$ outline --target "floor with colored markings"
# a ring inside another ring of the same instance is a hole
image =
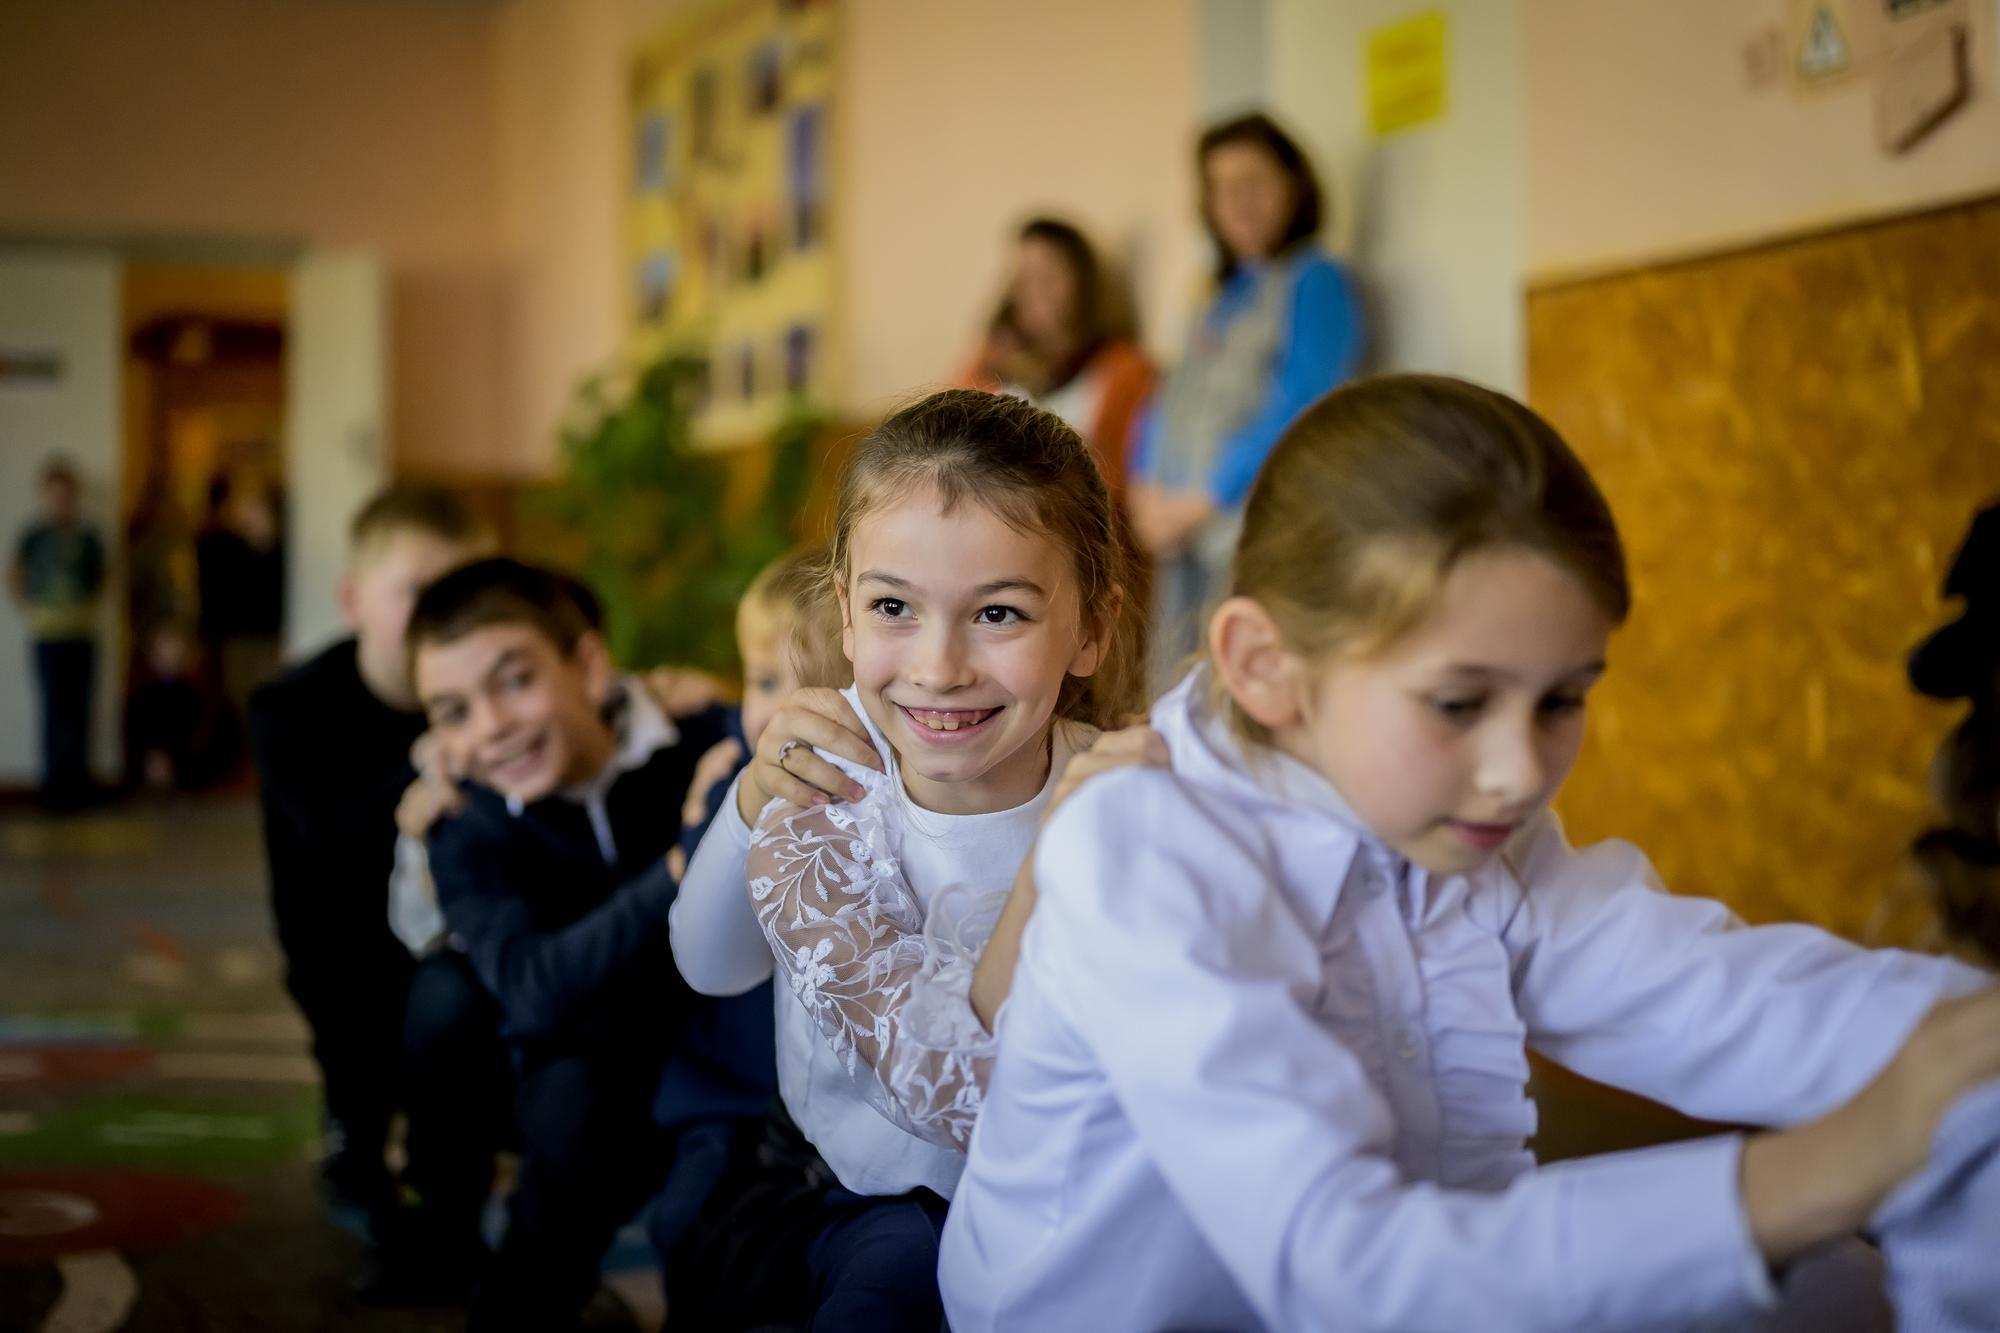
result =
[[[346,1290],[360,1242],[324,1211],[315,1188],[319,1094],[304,1027],[285,995],[268,917],[256,811],[247,796],[142,802],[56,820],[22,809],[0,810],[0,1330],[99,1333],[111,1330],[422,1330],[459,1328],[463,1316],[449,1311],[377,1311],[354,1304]],[[658,1301],[639,1251],[610,1280],[644,1316]]]

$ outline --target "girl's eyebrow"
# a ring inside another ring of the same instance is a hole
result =
[[[1443,668],[1446,675],[1500,684],[1514,684],[1518,678],[1516,674],[1499,667],[1476,663],[1452,663]],[[1557,679],[1563,681],[1572,681],[1581,679],[1594,680],[1604,674],[1607,665],[1602,658],[1561,674]]]
[[[973,597],[982,597],[1004,592],[1023,592],[1039,597],[1047,598],[1047,591],[1031,580],[1020,577],[1010,577],[982,583],[970,591]],[[895,590],[909,592],[918,591],[917,586],[909,581],[879,570],[867,570],[858,576],[857,583],[878,583]]]

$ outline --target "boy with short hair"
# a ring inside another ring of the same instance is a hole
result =
[[[74,809],[88,802],[93,789],[89,765],[89,742],[97,657],[97,602],[105,577],[104,553],[97,532],[81,518],[79,477],[67,459],[52,457],[43,467],[40,480],[41,515],[21,532],[9,570],[9,584],[27,619],[34,671],[42,702],[42,800],[52,810]]]
[[[401,1103],[400,1074],[416,964],[388,929],[387,900],[398,801],[414,777],[409,751],[426,726],[406,677],[404,633],[416,593],[433,578],[491,549],[491,535],[456,499],[438,490],[400,487],[383,491],[361,507],[350,527],[350,557],[338,599],[352,634],[254,691],[247,713],[258,770],[276,930],[287,962],[286,985],[312,1030],[313,1054],[321,1069],[330,1150],[321,1168],[331,1201],[362,1210],[373,1245],[392,1249],[411,1228],[401,1227],[397,1185],[384,1159],[391,1118]],[[464,1126],[441,1126],[412,1109],[405,1179],[430,1196],[448,1191],[433,1180],[465,1181]],[[427,982],[414,1018],[436,1030],[493,1029],[477,984],[463,975],[440,975]],[[463,1281],[475,1254],[476,1233],[456,1237],[450,1258],[426,1258],[425,1269],[440,1282]],[[361,1295],[394,1298],[374,1289],[388,1277],[380,1249],[371,1254]],[[451,1188],[485,1197],[477,1181]]]
[[[652,1194],[700,1125],[759,1117],[775,1081],[705,1058],[690,1036],[716,1004],[688,991],[668,955],[667,915],[678,886],[665,858],[680,832],[679,815],[696,763],[726,732],[723,709],[670,721],[638,682],[617,676],[590,613],[588,592],[561,574],[510,560],[489,558],[440,579],[420,596],[409,630],[412,677],[446,768],[469,778],[461,808],[433,825],[427,839],[429,867],[449,931],[500,1004],[516,1076],[522,1161],[505,1241],[473,1305],[473,1328],[565,1328],[588,1298],[614,1231]]]

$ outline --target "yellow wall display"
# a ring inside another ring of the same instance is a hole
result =
[[[1374,30],[1369,34],[1366,47],[1366,87],[1370,128],[1378,135],[1392,134],[1442,117],[1447,106],[1447,19],[1442,12],[1433,10]]]
[[[826,397],[836,348],[829,345],[834,274],[831,238],[832,130],[836,19],[834,0],[735,0],[698,8],[666,29],[634,59],[631,78],[632,168],[627,244],[633,351],[644,357],[673,347],[694,350],[708,358],[708,387],[696,426],[701,439],[720,446],[764,438],[795,400]]]

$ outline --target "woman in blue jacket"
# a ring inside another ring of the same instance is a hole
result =
[[[1171,680],[1196,644],[1202,608],[1221,589],[1245,494],[1280,432],[1307,404],[1356,373],[1364,335],[1359,301],[1349,274],[1315,243],[1325,212],[1321,188],[1299,145],[1267,116],[1257,112],[1217,124],[1202,135],[1197,147],[1202,217],[1217,250],[1216,293],[1190,337],[1182,362],[1168,379],[1138,430],[1130,500],[1136,537],[1155,560],[1154,683]]]

